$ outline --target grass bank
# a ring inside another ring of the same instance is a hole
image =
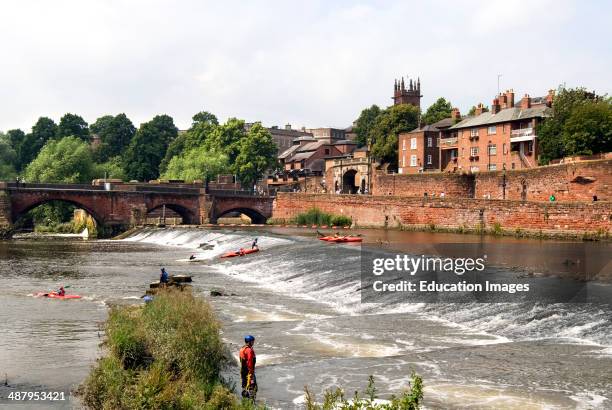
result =
[[[169,409],[253,409],[252,403],[240,401],[220,375],[221,369],[230,363],[219,333],[220,326],[209,304],[203,299],[194,297],[191,293],[168,290],[157,295],[153,301],[142,307],[112,307],[105,328],[107,356],[100,358],[78,391],[84,405],[91,409],[142,409],[146,408]]]
[[[324,212],[317,208],[312,208],[305,212],[298,214],[292,220],[269,219],[268,224],[287,224],[306,225],[310,226],[314,225],[321,226],[351,226],[352,222],[352,218],[342,215],[337,215]]]

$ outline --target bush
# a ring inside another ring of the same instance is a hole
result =
[[[318,404],[313,394],[305,386],[306,410],[351,410],[355,409],[388,410],[415,410],[419,409],[423,398],[423,382],[421,377],[413,373],[412,380],[407,389],[398,397],[394,395],[387,401],[378,401],[373,376],[369,377],[368,386],[365,391],[366,397],[360,397],[359,392],[356,390],[352,399],[346,399],[343,389],[327,390],[324,394],[323,404]]]
[[[342,215],[335,215],[323,212],[317,208],[310,208],[307,212],[298,214],[295,218],[295,223],[299,225],[316,225],[339,226],[350,226],[352,223],[352,218]]]
[[[143,307],[116,307],[111,310],[105,329],[109,355],[99,360],[88,377],[78,390],[86,407],[93,409],[131,409],[154,408],[192,409],[240,409],[253,408],[252,403],[241,403],[220,377],[221,368],[227,363],[227,355],[219,334],[219,325],[210,306],[202,299],[195,298],[190,292],[167,290],[156,295],[153,301]]]

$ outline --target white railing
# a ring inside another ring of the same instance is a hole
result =
[[[521,129],[512,130],[511,132],[511,136],[515,137],[530,136],[534,136],[534,129],[532,128],[523,128]]]
[[[449,145],[456,145],[458,141],[458,138],[456,137],[452,137],[454,138],[441,138],[440,140],[440,144]]]

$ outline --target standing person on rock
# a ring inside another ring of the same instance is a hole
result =
[[[241,367],[242,393],[242,397],[250,399],[254,401],[257,391],[257,384],[255,374],[255,370],[256,356],[253,347],[255,339],[252,335],[247,335],[245,338],[245,345],[240,350],[239,355]]]

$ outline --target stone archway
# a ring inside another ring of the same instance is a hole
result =
[[[348,194],[356,194],[359,188],[355,183],[356,175],[357,175],[357,171],[353,169],[349,169],[343,174],[342,179],[342,192]]]

